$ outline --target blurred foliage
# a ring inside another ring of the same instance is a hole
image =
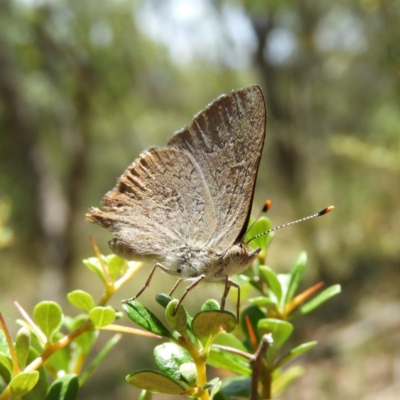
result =
[[[85,225],[83,214],[88,207],[99,204],[102,195],[114,185],[116,179],[141,151],[152,145],[164,145],[173,131],[190,122],[190,117],[218,95],[256,82],[264,88],[268,114],[267,142],[261,165],[255,199],[256,207],[269,197],[274,201],[273,218],[277,223],[295,219],[333,203],[337,208],[329,218],[305,223],[281,232],[270,255],[276,265],[286,265],[302,248],[308,251],[311,263],[308,279],[343,283],[344,292],[331,314],[315,314],[327,322],[356,315],[365,318],[370,307],[383,310],[398,303],[400,292],[396,284],[400,259],[399,159],[400,93],[400,3],[395,0],[346,0],[339,2],[238,0],[234,1],[142,0],[1,0],[0,10],[0,196],[11,199],[10,216],[5,225],[15,234],[11,245],[0,250],[2,273],[0,296],[4,300],[16,277],[26,280],[25,296],[34,297],[39,289],[30,283],[36,271],[56,271],[59,282],[52,280],[39,291],[56,294],[60,285],[69,285],[73,269],[88,252],[88,242],[84,239],[89,232],[106,241],[108,235]],[[358,393],[336,384],[332,397],[360,398],[372,389],[363,391],[360,383]],[[382,368],[382,379],[377,381],[391,393],[390,368]],[[352,370],[354,377],[367,386],[373,382],[361,368]],[[386,325],[380,322],[369,337],[378,337]],[[368,365],[360,359],[359,366]]]

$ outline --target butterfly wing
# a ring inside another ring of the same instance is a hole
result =
[[[167,267],[177,267],[179,263],[179,252],[182,247],[200,248],[211,238],[216,226],[216,216],[209,191],[200,169],[191,155],[174,148],[157,149],[153,148],[141,154],[139,158],[129,167],[119,179],[115,188],[107,194],[104,199],[105,211],[94,208],[87,215],[88,221],[97,223],[113,232],[115,238],[112,243],[113,251],[127,258],[136,259],[151,259],[162,262]]]
[[[265,103],[261,89],[257,86],[251,86],[219,97],[195,117],[190,126],[179,131],[170,139],[168,146],[187,152],[193,156],[200,168],[208,187],[217,219],[216,227],[211,243],[217,251],[224,251],[234,243],[240,240],[245,231],[250,214],[257,174],[265,137],[266,121]]]

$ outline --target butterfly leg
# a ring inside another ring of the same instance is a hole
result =
[[[195,279],[185,290],[185,291],[180,299],[177,304],[175,308],[174,315],[175,315],[180,305],[188,293],[196,286],[205,278],[205,275],[201,275]],[[176,284],[175,286],[177,286]]]
[[[237,312],[237,322],[239,323],[240,302],[240,286],[234,282],[229,279],[227,275],[225,278],[225,287],[223,295],[221,299],[221,310],[224,311],[225,307],[226,298],[227,298],[229,291],[231,287],[235,287],[238,290],[236,310]]]
[[[163,271],[167,273],[171,273],[171,271],[167,268],[165,267],[161,264],[157,263],[153,268],[150,273],[144,285],[139,291],[136,295],[128,299],[123,300],[122,303],[127,303],[132,301],[138,298],[149,286],[152,279],[154,273],[157,268],[159,268]]]
[[[173,296],[172,295],[180,283],[182,282],[183,278],[179,278],[174,285],[169,293],[169,296]]]

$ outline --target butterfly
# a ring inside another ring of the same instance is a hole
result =
[[[138,297],[148,286],[155,270],[159,268],[169,274],[180,278],[172,289],[170,295],[182,280],[191,280],[190,284],[179,301],[178,306],[189,291],[200,282],[221,282],[226,285],[220,308],[224,309],[226,297],[231,286],[238,288],[237,315],[239,315],[240,293],[239,286],[230,280],[230,276],[243,272],[256,258],[261,249],[251,249],[244,239],[250,216],[256,180],[266,133],[266,112],[263,94],[259,86],[254,85],[220,96],[196,115],[190,125],[176,132],[165,147],[153,147],[142,153],[126,170],[118,180],[115,188],[106,194],[103,201],[104,211],[93,207],[87,214],[87,220],[110,230],[114,237],[109,243],[111,250],[116,254],[126,259],[140,261],[152,261],[156,263],[143,287],[132,300]]]

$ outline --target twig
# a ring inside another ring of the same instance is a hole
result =
[[[262,367],[263,356],[267,351],[269,347],[273,343],[272,334],[265,334],[262,338],[256,352],[252,357],[251,364],[252,369],[251,392],[250,400],[258,400],[258,384],[261,371]],[[270,395],[267,397],[270,398]],[[269,388],[268,391],[269,393]]]

